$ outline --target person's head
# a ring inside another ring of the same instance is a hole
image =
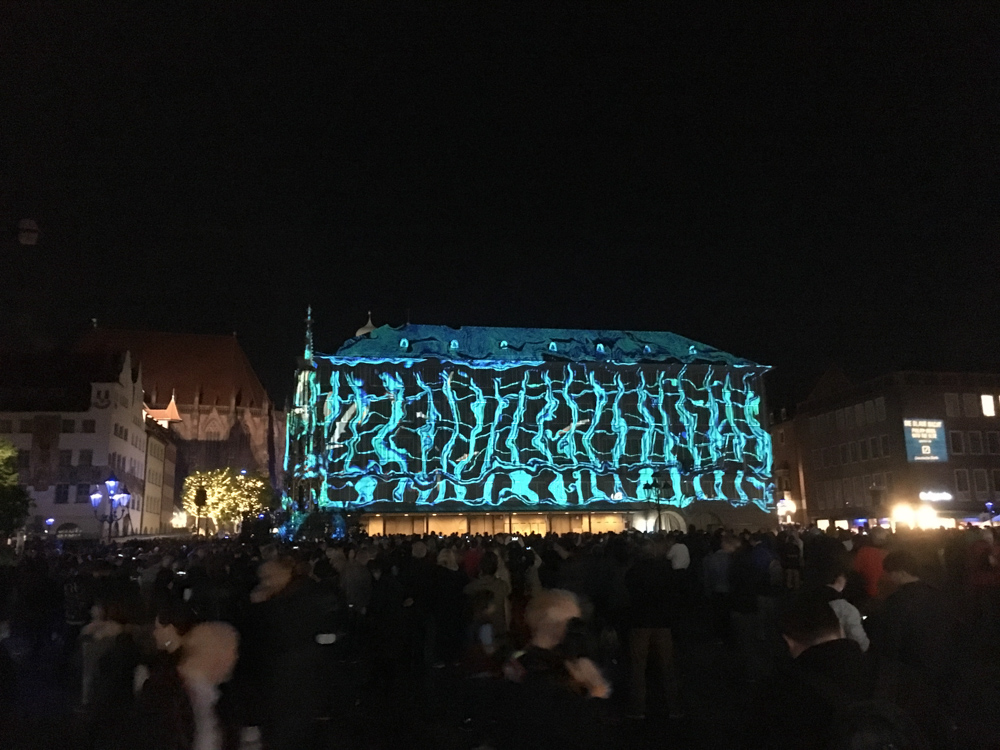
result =
[[[567,625],[572,619],[581,617],[581,610],[577,597],[569,591],[555,589],[543,591],[532,598],[526,609],[525,618],[532,635],[531,643],[539,648],[552,649],[559,645],[564,639]]]
[[[822,582],[840,592],[846,587],[849,570],[847,564],[840,562],[832,562],[821,571]]]
[[[181,647],[183,638],[196,624],[196,617],[190,607],[185,602],[171,601],[159,609],[154,620],[153,629],[153,634],[157,649],[172,653]]]
[[[195,625],[183,640],[179,669],[186,677],[195,677],[217,686],[229,680],[236,665],[239,637],[235,628],[224,622],[210,622]]]
[[[919,580],[919,566],[915,556],[907,550],[898,550],[887,555],[883,561],[883,568],[888,579],[898,586]]]
[[[779,628],[793,658],[797,658],[809,648],[827,642],[844,638],[844,634],[836,614],[830,604],[821,597],[806,596],[794,602],[779,618]]]
[[[496,553],[489,551],[484,554],[479,565],[480,574],[485,577],[495,576],[498,571],[499,563]]]
[[[740,540],[736,537],[727,534],[722,537],[720,547],[725,553],[733,553],[740,547]]]
[[[458,565],[455,553],[451,548],[444,548],[437,554],[437,564],[440,566],[452,571],[458,571]]]
[[[277,593],[285,589],[293,579],[296,565],[295,560],[289,557],[280,556],[262,563],[258,570],[258,576],[261,587],[272,593]]]
[[[428,551],[427,545],[422,541],[419,540],[414,542],[412,546],[411,551],[413,558],[420,560],[426,558]]]

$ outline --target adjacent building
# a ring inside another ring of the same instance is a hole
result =
[[[128,352],[93,354],[37,354],[0,356],[0,439],[10,440],[18,450],[19,481],[27,488],[35,504],[28,525],[30,532],[63,536],[97,536],[102,530],[91,505],[91,496],[113,473],[126,487],[132,498],[123,517],[112,528],[114,536],[141,532],[145,506],[146,446],[141,373]],[[101,510],[108,509],[105,498]]]
[[[359,513],[370,533],[566,532],[681,527],[689,523],[707,526],[738,523],[757,527],[774,523],[770,436],[763,422],[762,366],[668,332],[647,332],[428,326],[409,324],[398,328],[365,326],[333,355],[316,354],[309,331],[298,374],[294,406],[288,415],[287,480],[292,497],[302,509],[335,509]]]
[[[938,372],[896,372],[857,384],[836,372],[825,375],[809,398],[799,405],[795,417],[773,425],[778,499],[793,500],[800,511],[795,519],[827,526],[895,521],[912,525],[945,525],[978,520],[1000,502],[1000,375]]]
[[[105,351],[128,350],[142,367],[146,403],[154,420],[169,430],[174,441],[175,458],[172,479],[178,497],[185,477],[193,471],[229,468],[257,473],[269,478],[273,486],[280,487],[284,445],[284,413],[275,408],[235,336],[185,334],[93,328],[77,343],[79,351]],[[167,517],[166,509],[161,509],[161,517]]]

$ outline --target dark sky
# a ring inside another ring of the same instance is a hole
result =
[[[900,367],[1000,368],[1000,246],[1000,17],[994,3],[790,3],[765,9],[699,2],[685,12],[663,2],[273,2],[191,3],[79,1],[0,4],[0,217],[4,223],[0,329],[10,342],[57,343],[95,318],[108,325],[238,334],[268,388],[281,400],[289,389],[307,303],[314,306],[318,348],[333,351],[373,310],[376,323],[427,323],[670,330],[774,366],[772,405],[802,396],[831,361],[860,376]],[[18,218],[36,218],[42,233],[34,249],[12,241]]]

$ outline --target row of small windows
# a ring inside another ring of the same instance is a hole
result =
[[[984,446],[983,433],[980,431],[970,431],[966,432],[953,430],[949,432],[949,450],[952,455],[981,455],[985,452],[990,455],[1000,455],[1000,432],[992,431],[985,433],[986,438]]]
[[[886,406],[884,396],[878,398],[809,418],[809,428],[810,434],[817,435],[856,429],[868,425],[886,421]]]
[[[113,432],[115,436],[123,440],[128,440],[128,428],[125,427],[116,423],[115,423],[113,427]]]
[[[986,469],[976,469],[972,471],[972,482],[971,487],[968,469],[955,469],[954,474],[956,492],[960,495],[969,496],[973,490],[978,499],[985,499],[989,492],[989,476]],[[1000,469],[995,469],[991,471],[992,483],[993,492],[1000,494]]]
[[[846,507],[870,508],[886,500],[893,490],[893,477],[891,472],[886,472],[840,479],[827,480],[817,485],[816,508],[822,510]]]
[[[946,417],[949,417],[976,417],[997,417],[997,398],[993,394],[957,393],[944,393]]]
[[[88,434],[92,434],[96,432],[96,421],[92,419],[80,420],[80,432]],[[33,432],[33,420],[29,419],[21,419],[18,424],[18,432],[24,434],[29,434]],[[71,419],[63,419],[61,423],[61,432],[71,434],[76,432],[77,422]],[[0,434],[12,434],[14,426],[12,419],[0,419]]]
[[[93,465],[93,450],[89,449],[82,449],[75,452],[77,455],[77,464],[73,463],[74,450],[60,450],[58,456],[58,467],[70,467],[74,465],[84,467],[89,467]],[[27,449],[22,449],[18,451],[17,464],[19,469],[26,469],[30,467],[31,457],[31,451]],[[46,459],[46,451],[41,458]]]
[[[813,460],[815,468],[827,468],[884,458],[889,456],[889,440],[888,435],[882,435],[820,449],[813,449]]]

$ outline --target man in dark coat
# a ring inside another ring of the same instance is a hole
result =
[[[631,603],[629,641],[631,676],[630,716],[637,719],[646,717],[646,668],[651,653],[657,658],[664,691],[668,701],[670,714],[675,717],[681,716],[675,666],[672,628],[677,621],[682,599],[679,571],[674,570],[667,556],[668,544],[659,538],[653,544],[648,554],[638,559],[626,575],[625,581]]]

